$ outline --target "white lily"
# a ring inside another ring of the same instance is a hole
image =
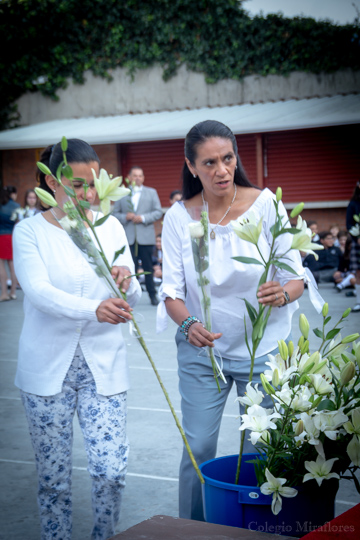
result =
[[[295,488],[287,487],[283,487],[287,480],[284,478],[275,478],[266,467],[265,474],[268,481],[260,486],[260,490],[263,494],[268,495],[273,495],[272,504],[272,511],[275,516],[281,511],[282,505],[282,501],[281,496],[289,498],[295,497],[298,492]]]
[[[306,431],[306,436],[308,443],[317,446],[320,444],[319,435],[320,437],[320,430],[316,427],[312,417],[308,414],[306,413],[302,413],[300,417],[303,421],[304,427],[305,433]]]
[[[310,402],[311,394],[309,388],[301,386],[297,386],[290,389],[290,388],[287,382],[281,390],[275,393],[274,397],[280,404],[284,403],[289,406],[292,410],[301,412],[306,411],[312,408],[312,403]]]
[[[259,405],[254,405],[248,408],[247,414],[241,415],[241,419],[243,423],[240,427],[239,430],[249,429],[251,432],[250,439],[253,445],[255,445],[263,432],[269,429],[276,429],[276,424],[272,420],[276,418],[281,418],[280,414],[269,409],[265,409]]]
[[[204,228],[201,222],[199,221],[197,222],[192,222],[188,225],[190,233],[191,238],[200,238],[204,236]]]
[[[100,172],[99,177],[96,176],[96,172],[92,169],[96,191],[97,191],[100,201],[100,206],[102,211],[106,216],[110,211],[110,201],[116,201],[131,193],[130,189],[121,186],[122,181],[122,177],[116,177],[111,179],[105,169],[101,169]]]
[[[346,432],[350,434],[354,434],[360,437],[360,408],[356,408],[358,409],[353,409],[351,412],[351,421],[346,422],[343,427],[345,428]]]
[[[248,216],[244,218],[241,218],[235,221],[231,221],[231,224],[237,236],[242,239],[256,245],[258,242],[262,230],[263,216],[258,222],[254,212],[249,212]]]
[[[258,390],[258,382],[253,389],[252,384],[250,381],[248,384],[247,382],[246,388],[245,397],[239,397],[235,399],[235,401],[239,401],[241,404],[249,406],[256,405],[254,404],[260,405],[263,400],[264,396],[262,392]]]
[[[277,370],[279,377],[279,383],[281,386],[287,382],[291,376],[296,370],[296,366],[292,366],[288,368],[285,362],[282,358],[279,353],[275,355],[268,354],[269,362],[264,363],[269,366],[272,370],[265,370],[264,374],[268,381],[272,381],[274,371]]]
[[[330,472],[334,462],[340,458],[334,458],[326,460],[320,455],[317,456],[316,462],[312,461],[305,461],[305,467],[309,472],[304,476],[303,483],[314,478],[320,487],[323,480],[333,478],[341,479],[337,473],[332,473]]]
[[[333,386],[327,382],[327,380],[319,373],[315,373],[317,374],[310,374],[309,376],[311,380],[313,386],[315,390],[318,395],[323,395],[331,393],[333,393]]]
[[[337,428],[342,426],[348,419],[347,415],[344,414],[341,409],[336,411],[316,412],[313,419],[316,427],[327,436],[330,440],[336,440],[338,432]]]
[[[355,466],[360,467],[360,443],[359,438],[355,435],[354,435],[349,443],[347,447],[347,453],[350,458],[352,462]]]
[[[356,224],[349,229],[349,233],[353,236],[359,236],[360,234],[360,225],[358,224]]]
[[[311,230],[307,226],[306,221],[302,220],[301,216],[298,217],[296,228],[301,232],[293,235],[293,241],[292,239],[291,249],[297,249],[304,252],[308,253],[313,254],[316,260],[318,260],[318,256],[314,250],[319,250],[324,249],[324,246],[316,243],[311,243],[312,234]]]

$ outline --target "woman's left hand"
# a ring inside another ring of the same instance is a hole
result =
[[[121,292],[126,293],[130,285],[131,280],[132,279],[128,277],[132,275],[129,268],[124,266],[113,266],[111,272],[111,274],[116,283],[118,287],[121,285]]]
[[[259,303],[263,304],[265,306],[269,306],[278,307],[282,306],[286,303],[285,300],[284,290],[280,283],[276,281],[270,281],[260,286],[257,294]]]

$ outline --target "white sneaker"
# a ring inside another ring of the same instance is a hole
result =
[[[360,303],[356,304],[352,309],[352,312],[360,312]]]

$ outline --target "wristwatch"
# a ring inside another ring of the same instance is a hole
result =
[[[282,305],[285,305],[289,303],[290,303],[290,297],[288,292],[284,290],[283,293],[284,293],[285,303]]]

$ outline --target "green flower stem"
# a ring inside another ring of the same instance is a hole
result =
[[[240,475],[241,467],[241,463],[243,452],[244,443],[246,430],[243,430],[241,436],[240,443],[240,447],[236,471],[235,484],[238,484]],[[256,351],[260,343],[261,339],[256,338],[256,340],[252,339],[252,343],[251,362],[249,376],[249,382],[251,382],[253,377],[254,365]],[[254,324],[253,323],[253,328],[258,321],[263,320],[265,310],[265,306],[259,303],[259,311],[258,316]],[[271,265],[268,261],[264,266],[264,270],[265,282]],[[274,247],[275,238],[273,237],[270,253],[271,255]],[[262,255],[257,245],[260,256],[264,260]],[[245,408],[245,414],[247,413],[248,407],[247,405]],[[271,311],[271,305],[269,308],[269,315]],[[261,331],[264,332],[265,328]],[[272,258],[270,255],[270,261]]]
[[[139,328],[134,318],[134,316],[132,321],[134,325],[139,341],[147,357],[151,364],[165,397],[169,406],[177,427],[181,435],[186,448],[192,463],[201,483],[204,484],[205,482],[201,472],[197,464],[188,442],[184,431],[180,423],[173,406],[168,394],[163,384],[160,376],[154,362],[152,358],[145,342],[142,336]],[[122,293],[123,296],[127,296],[125,295]]]
[[[207,330],[211,332],[211,320],[207,302],[208,299],[204,285],[204,280],[203,273],[199,270],[199,282],[201,289],[203,300],[204,311],[205,321],[205,326]],[[221,392],[221,388],[219,383],[214,354],[212,347],[207,347],[209,354],[214,375],[219,393]]]
[[[151,364],[170,409],[182,438],[192,463],[201,483],[205,483],[204,479],[194,457],[184,431],[177,416],[174,408],[153,360],[143,337],[142,337],[140,329],[133,315],[132,316],[132,322],[135,328],[138,340]],[[100,248],[100,252],[103,256],[103,259],[110,273],[111,272],[111,268],[102,251],[101,245],[94,230],[94,234]],[[116,291],[117,296],[125,300],[126,300],[126,293],[124,293],[120,290]],[[92,222],[89,226],[93,228]]]

